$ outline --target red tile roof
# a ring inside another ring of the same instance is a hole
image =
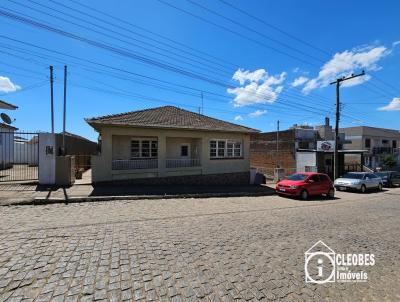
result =
[[[86,119],[87,123],[97,129],[102,125],[119,126],[124,126],[156,128],[170,128],[177,129],[198,130],[213,131],[236,132],[252,133],[259,132],[258,130],[220,120],[172,106],[165,106],[155,108],[104,116],[91,118]]]

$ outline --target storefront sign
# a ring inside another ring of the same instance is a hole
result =
[[[334,140],[331,140],[327,141],[318,141],[317,144],[317,151],[326,152],[330,152],[334,151],[335,147],[335,142]]]

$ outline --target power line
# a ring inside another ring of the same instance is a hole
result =
[[[115,53],[122,56],[154,66],[170,71],[181,74],[185,76],[204,81],[214,85],[226,87],[226,84],[214,79],[209,78],[183,69],[172,65],[163,63],[128,51],[123,49],[118,48],[108,45],[104,43],[93,40],[68,32],[64,30],[52,27],[43,23],[8,12],[4,10],[0,9],[0,15],[24,24],[25,24],[57,34],[81,42],[86,43],[92,46]]]
[[[297,108],[305,110],[304,106],[305,107],[312,108],[314,113],[316,108],[305,105],[302,105],[302,107],[297,107]],[[294,105],[284,104],[286,103],[279,103],[282,105],[290,108]],[[99,64],[94,62],[90,62],[99,65],[111,67],[103,64]],[[126,70],[118,69],[117,67],[117,70],[126,72]],[[10,39],[15,41],[17,40],[10,38],[6,37],[4,38]],[[71,57],[71,56],[61,53],[62,55]],[[35,45],[28,43],[24,43],[33,46]],[[42,47],[40,47],[38,48],[44,49],[46,49]],[[225,86],[225,88],[229,88],[229,86]],[[45,50],[52,51],[48,49],[47,49]],[[257,95],[259,94],[255,93],[255,95]],[[137,73],[134,75],[138,75]],[[1,36],[0,34],[1,37],[5,37],[3,36]],[[259,96],[263,96],[261,95],[259,95]],[[84,60],[87,61],[89,60]],[[21,42],[20,40],[19,42]],[[113,69],[115,69],[114,67]],[[295,105],[294,107],[296,107]]]
[[[208,7],[202,5],[194,1],[190,0],[185,0],[188,2],[194,5],[203,9],[204,10],[232,23],[260,36],[264,38],[280,45],[298,53],[317,61],[322,62],[322,60],[291,46],[274,38],[270,37],[263,33],[235,20],[208,8]]]
[[[270,23],[269,23],[262,19],[253,15],[242,9],[236,6],[235,6],[231,3],[224,0],[218,0],[221,2],[237,11],[238,11],[247,16],[254,19],[271,28],[281,33],[286,36],[299,42],[307,46],[327,55],[331,56],[331,53],[310,43],[295,36]]]
[[[80,18],[67,13],[36,2],[32,0],[28,0],[35,4],[46,8],[79,21],[112,33],[110,34],[91,28],[85,25],[82,25],[66,19],[62,17],[51,14],[25,4],[22,4],[14,0],[7,0],[13,3],[40,13],[55,19],[59,22],[60,20],[73,25],[118,41],[144,50],[162,57],[167,58],[196,68],[213,72],[213,74],[224,76],[232,74],[215,66],[210,66],[206,63],[195,60],[182,55],[177,54],[152,44],[136,39],[129,35],[126,35],[111,29]],[[142,44],[138,44],[117,37],[116,35],[119,35]],[[154,48],[166,52],[165,54],[152,49]],[[143,44],[150,46],[151,48],[140,45]],[[202,65],[199,65],[190,62],[195,62],[199,63]],[[160,60],[160,62],[167,63],[166,61]],[[20,12],[17,12],[21,15],[25,15]],[[12,12],[14,10],[8,9]],[[30,18],[35,19],[29,16]],[[191,61],[187,62],[187,60]]]
[[[216,59],[216,62],[223,62],[228,66],[232,66],[236,68],[240,67],[236,64],[228,61],[226,59],[220,58],[208,53],[192,47],[188,45],[165,36],[153,31],[149,30],[145,28],[109,14],[75,0],[68,0],[71,2],[87,9],[98,13],[109,18],[117,21],[131,27],[137,28],[145,32],[175,44],[186,48],[210,58]],[[145,38],[155,41],[164,45],[167,45],[172,48],[174,47],[167,44],[153,39],[148,37]],[[51,2],[55,2],[54,0],[50,0]]]
[[[284,93],[289,94],[287,95],[292,96],[287,92],[285,91]],[[295,98],[299,99],[299,98],[297,95]],[[33,1],[31,1],[35,3],[37,2]],[[57,1],[52,1],[55,2]],[[9,0],[11,1],[13,0]],[[15,2],[14,0],[13,2]],[[67,21],[66,20],[66,22],[67,22]]]
[[[274,105],[280,105],[289,108],[296,108],[301,109],[304,111],[312,112],[317,114],[320,115],[326,115],[326,113],[322,113],[321,111],[316,111],[315,108],[305,105],[298,105],[287,103],[281,103],[278,101],[283,99],[281,98],[274,103]],[[79,58],[54,51],[28,43],[17,40],[12,38],[6,37],[0,35],[0,37],[8,39],[15,41],[35,47],[42,49],[46,49],[47,51],[54,52],[58,53],[64,56],[70,57],[74,57],[74,58],[86,61],[99,65],[108,67],[114,69],[116,69],[110,66],[105,65]],[[125,70],[119,69],[117,69],[124,72],[131,73],[131,72]],[[312,109],[314,110],[309,110],[303,107],[307,107]],[[201,91],[205,91],[201,89],[196,89],[194,90]],[[193,88],[187,86],[185,87],[194,89]],[[176,85],[176,83],[172,83],[170,84]],[[277,110],[276,106],[273,110]],[[98,73],[98,70],[96,70],[95,73]],[[287,114],[287,110],[286,109],[285,114]],[[121,78],[121,79],[126,80],[125,78]],[[83,64],[79,64],[78,67]],[[228,97],[221,95],[222,96],[228,98]],[[159,81],[161,80],[157,79],[155,79]],[[145,83],[143,83],[147,85],[149,84]],[[288,100],[284,100],[285,102]],[[167,89],[170,90],[172,89]]]
[[[236,31],[232,30],[229,28],[209,20],[193,13],[184,9],[178,7],[172,4],[162,0],[155,0],[165,5],[175,9],[189,15],[206,23],[207,23],[224,30],[233,34],[247,40],[259,45],[265,48],[269,49],[286,56],[298,61],[299,61],[308,65],[320,67],[316,65],[300,58],[283,51],[280,50],[274,47],[257,40],[249,37]]]

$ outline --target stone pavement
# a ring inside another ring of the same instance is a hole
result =
[[[0,207],[0,301],[295,301],[400,301],[400,257],[400,188],[379,193],[363,194],[339,192],[337,200],[321,200],[302,201],[270,196],[264,197],[121,201],[31,206]],[[304,252],[318,240],[322,240],[335,250],[344,253],[375,253],[377,265],[368,268],[369,280],[364,283],[330,283],[322,285],[306,284],[304,280]]]

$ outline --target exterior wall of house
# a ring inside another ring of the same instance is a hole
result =
[[[181,146],[185,144],[189,145],[189,157],[192,158],[200,158],[201,156],[201,139],[197,138],[174,137],[168,137],[167,140],[167,152],[166,154],[167,158],[171,159],[175,159],[180,158],[181,154]]]
[[[138,184],[140,179],[155,178],[164,179],[170,177],[178,177],[188,175],[216,175],[242,173],[249,173],[250,166],[249,153],[249,134],[242,133],[190,130],[147,128],[104,126],[100,129],[101,137],[101,154],[92,157],[92,179],[93,183],[133,180],[137,180]],[[123,158],[130,159],[130,139],[138,137],[157,138],[158,146],[157,168],[143,169],[113,169],[112,165],[113,160]],[[242,143],[242,157],[239,159],[210,159],[209,141],[213,139],[225,139],[240,140]],[[198,148],[198,152],[200,159],[200,166],[190,167],[182,167],[168,168],[166,163],[169,156],[173,157],[180,152],[180,144],[191,142],[191,152],[192,158],[195,151],[194,148]],[[231,180],[225,175],[224,178],[227,184]]]

